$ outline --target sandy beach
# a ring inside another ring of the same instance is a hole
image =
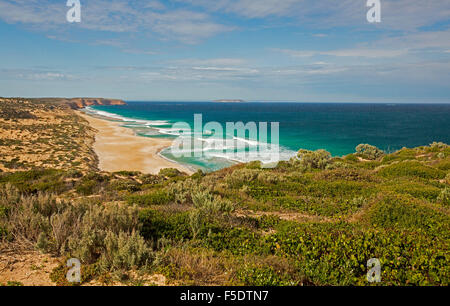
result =
[[[148,138],[135,135],[132,130],[121,126],[120,122],[111,121],[100,119],[78,112],[78,114],[89,122],[90,126],[94,128],[98,131],[95,138],[94,149],[99,159],[99,168],[104,171],[112,172],[121,171],[138,171],[149,174],[158,174],[161,169],[168,168],[175,168],[185,173],[192,174],[193,172],[187,168],[163,158],[158,153],[165,148],[170,147],[173,140],[157,138]]]

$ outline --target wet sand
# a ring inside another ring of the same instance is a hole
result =
[[[148,138],[135,135],[131,129],[119,126],[123,123],[100,119],[78,112],[78,114],[89,122],[90,126],[97,130],[96,139],[94,145],[94,149],[99,159],[99,166],[100,170],[111,172],[122,171],[138,171],[148,174],[158,174],[161,169],[168,168],[175,168],[185,173],[192,174],[191,170],[183,166],[165,159],[158,154],[163,149],[171,146],[173,140],[158,138]]]

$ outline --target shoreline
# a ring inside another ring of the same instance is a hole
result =
[[[87,114],[81,111],[75,113],[88,121],[89,125],[96,130],[95,140],[93,148],[97,155],[99,160],[98,166],[100,170],[109,172],[128,171],[138,171],[147,174],[158,174],[161,169],[170,168],[175,168],[190,175],[195,172],[187,167],[162,157],[160,154],[161,151],[171,146],[173,140],[161,138],[148,138],[135,135],[132,130],[121,126],[121,122],[102,119]]]

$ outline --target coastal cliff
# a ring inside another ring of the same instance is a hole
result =
[[[126,104],[123,100],[117,99],[92,98],[74,98],[72,99],[66,99],[65,102],[73,109],[80,109],[84,108],[88,106],[99,105],[126,105]]]

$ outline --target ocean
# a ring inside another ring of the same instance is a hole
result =
[[[450,104],[417,104],[321,103],[262,103],[172,102],[139,102],[127,101],[127,105],[119,106],[94,106],[87,108],[86,112],[123,121],[123,125],[134,130],[136,134],[145,137],[159,137],[176,138],[180,135],[180,131],[172,128],[175,122],[185,122],[194,128],[194,114],[201,114],[203,123],[216,122],[222,124],[225,131],[227,122],[259,123],[268,122],[268,140],[263,142],[271,144],[271,122],[279,122],[279,151],[281,160],[289,160],[300,148],[310,150],[325,149],[335,157],[353,153],[357,144],[364,143],[374,145],[388,152],[392,152],[405,147],[413,147],[427,145],[435,141],[450,143]],[[252,158],[230,154],[229,147],[216,146],[203,148],[201,156],[175,156],[170,148],[161,152],[162,156],[195,169],[206,171],[213,171],[232,165],[237,162],[246,162],[252,160]],[[262,149],[255,149],[264,141],[253,135],[240,136],[236,134],[227,136],[234,138],[236,147],[230,149],[236,153],[245,144],[245,152]],[[184,132],[184,136],[199,139],[205,143],[212,136],[211,131],[206,130],[200,135],[194,131]]]

